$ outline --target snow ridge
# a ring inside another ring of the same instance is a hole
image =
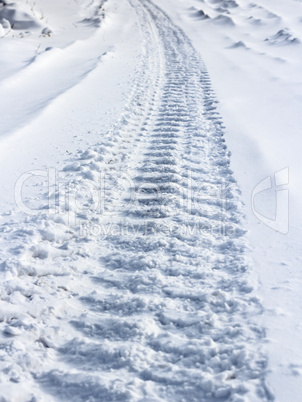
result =
[[[9,259],[4,252],[1,267],[2,333],[1,380],[11,400],[22,391],[27,398],[68,401],[161,401],[269,400],[273,398],[265,383],[266,359],[261,350],[265,335],[255,322],[262,309],[248,282],[248,265],[244,256],[245,247],[244,230],[241,225],[240,196],[229,166],[229,158],[223,137],[223,125],[215,106],[216,101],[206,69],[187,37],[171,21],[167,15],[149,1],[129,0],[137,19],[142,40],[142,53],[135,81],[124,114],[112,130],[102,137],[99,143],[71,158],[63,170],[67,186],[54,189],[51,199],[53,210],[49,211],[48,196],[38,216],[27,217],[23,224],[17,219],[2,225],[2,251],[14,242]]]

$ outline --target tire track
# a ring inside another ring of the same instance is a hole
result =
[[[262,310],[247,281],[247,264],[244,257],[245,243],[241,221],[239,192],[229,167],[229,158],[223,137],[223,125],[215,106],[216,102],[205,67],[185,35],[173,25],[167,16],[150,2],[130,0],[138,15],[142,30],[151,30],[153,37],[147,48],[156,54],[151,70],[156,77],[149,107],[140,123],[126,122],[136,140],[136,157],[119,167],[117,177],[126,173],[133,183],[130,190],[123,188],[115,208],[118,213],[107,220],[115,225],[116,229],[97,241],[99,249],[103,251],[100,260],[102,271],[91,278],[94,290],[88,295],[80,297],[89,312],[70,323],[80,334],[61,350],[64,359],[69,359],[72,366],[78,365],[78,372],[70,381],[75,384],[77,378],[94,369],[102,379],[103,400],[173,400],[178,401],[269,399],[270,395],[264,383],[266,360],[259,350],[264,333],[256,325],[256,317]],[[120,185],[114,181],[114,190]],[[94,349],[97,355],[91,359]]]
[[[145,0],[128,0],[137,16],[139,33],[142,39],[142,54],[131,94],[121,118],[99,143],[74,157],[64,169],[66,180],[87,191],[80,208],[69,202],[68,219],[74,213],[75,225],[70,229],[70,221],[63,216],[39,216],[39,245],[34,248],[24,244],[26,256],[30,263],[27,268],[33,284],[42,288],[41,307],[38,312],[27,310],[28,332],[32,331],[29,352],[41,361],[36,369],[32,360],[24,375],[44,396],[65,401],[222,401],[267,400],[272,398],[265,384],[266,359],[261,350],[265,334],[257,325],[257,316],[261,311],[261,306],[248,282],[248,265],[244,257],[245,247],[244,230],[241,225],[240,196],[229,166],[229,157],[223,136],[223,124],[215,106],[217,102],[205,66],[187,38],[158,7]],[[37,218],[26,223],[26,232],[12,235],[31,244],[33,236],[37,236]],[[58,189],[55,199],[74,199],[73,188],[69,186],[67,194]],[[18,255],[7,262],[25,269]],[[93,192],[101,194],[101,204],[93,202]],[[46,308],[43,300],[44,296],[54,306],[51,310]],[[43,331],[34,331],[29,327],[38,324],[43,325]],[[19,372],[24,365],[16,358]],[[62,235],[52,238],[52,231]],[[58,267],[65,267],[63,277]]]

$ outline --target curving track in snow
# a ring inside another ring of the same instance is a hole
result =
[[[7,352],[2,359],[4,387],[11,393],[10,382],[25,389],[29,396],[41,400],[80,401],[222,401],[267,400],[272,397],[265,384],[266,359],[260,350],[265,338],[262,329],[257,327],[257,316],[261,311],[261,306],[248,283],[248,267],[244,255],[245,248],[244,231],[241,226],[240,197],[229,166],[229,158],[223,137],[223,125],[215,107],[216,101],[205,67],[187,37],[171,21],[168,16],[149,1],[130,0],[142,41],[142,52],[132,90],[123,115],[110,132],[103,136],[99,143],[78,155],[63,169],[66,182],[74,184],[56,192],[57,213],[28,218],[25,224],[13,223],[14,230],[8,233],[6,241],[19,244],[20,253],[14,253],[4,262],[6,269],[16,266],[19,288],[7,282],[7,306],[17,301],[10,296],[19,292],[28,299],[21,316],[2,323],[7,336],[19,336],[19,348],[8,338],[4,344]],[[62,206],[59,200],[74,199],[74,192],[82,193],[82,200]]]

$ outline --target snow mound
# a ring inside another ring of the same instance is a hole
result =
[[[252,16],[251,16],[247,18],[247,21],[251,24],[258,26],[258,25],[262,25],[263,23],[261,19],[260,18],[256,18]]]
[[[16,3],[10,3],[0,2],[0,21],[3,27],[7,29],[22,30],[42,29],[44,27],[41,21],[42,16],[38,17],[36,16],[33,5],[31,11],[29,5]]]
[[[238,6],[236,2],[232,0],[208,0],[206,1],[202,1],[204,4],[204,8],[199,10],[194,7],[190,10],[194,11],[191,15],[193,18],[201,20],[211,20],[215,24],[220,25],[226,27],[231,27],[235,25],[231,15],[232,15],[232,10]]]
[[[41,34],[45,36],[51,36],[49,35],[53,32],[52,31],[50,28],[46,27],[43,29],[42,28]]]
[[[195,12],[194,15],[201,20],[206,20],[210,18],[208,14],[206,14],[203,10],[199,10]]]
[[[232,19],[231,17],[224,15],[219,15],[213,19],[212,20],[214,23],[225,26],[235,26],[235,24]]]
[[[266,10],[266,17],[270,19],[274,19],[279,20],[281,19],[280,16],[279,16],[276,14],[270,11]]]
[[[210,0],[209,2],[213,4],[216,4],[223,8],[233,8],[238,7],[238,4],[233,0]]]
[[[82,19],[78,22],[81,24],[98,27],[100,23],[104,16],[103,6],[106,1],[107,0],[94,0],[90,1],[85,1],[81,7],[82,11],[81,13]]]
[[[302,42],[289,30],[289,29],[285,28],[279,31],[274,35],[264,40],[267,42],[272,45],[281,45],[298,44]]]
[[[239,41],[235,43],[228,48],[236,49],[234,48],[239,48],[248,49],[248,48],[244,42],[243,41]]]
[[[215,11],[219,13],[226,14],[230,14],[230,12],[227,8],[219,7],[214,9],[216,10]]]

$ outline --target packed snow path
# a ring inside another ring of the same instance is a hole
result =
[[[240,197],[229,166],[229,158],[223,137],[223,126],[215,107],[216,102],[205,67],[187,38],[166,15],[149,1],[130,0],[142,41],[141,61],[123,116],[111,131],[101,137],[99,143],[73,157],[63,169],[66,185],[52,193],[53,209],[50,214],[42,210],[39,216],[27,217],[23,223],[15,220],[3,225],[2,249],[14,243],[10,256],[3,261],[1,364],[1,395],[5,400],[106,401],[240,401],[267,400],[272,397],[265,384],[266,358],[260,353],[265,334],[257,325],[257,315],[261,313],[261,306],[248,283],[248,266],[244,258],[245,242],[241,225]]]

